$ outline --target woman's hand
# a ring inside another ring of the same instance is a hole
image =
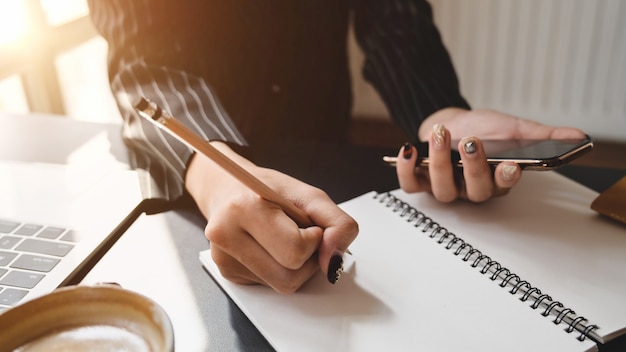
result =
[[[585,137],[584,132],[574,128],[564,127],[554,127],[490,110],[467,110],[455,108],[445,108],[428,117],[420,127],[418,134],[420,140],[429,142],[429,168],[420,167],[416,169],[417,150],[408,144],[399,151],[397,166],[397,173],[401,188],[408,192],[430,192],[439,201],[450,202],[459,198],[477,202],[483,202],[495,196],[505,195],[521,179],[521,168],[513,162],[502,162],[493,171],[487,163],[481,139],[564,139]],[[463,169],[457,169],[450,161],[451,143],[453,139],[461,139],[457,146],[463,163]]]
[[[225,144],[218,142],[211,143],[237,163],[305,212],[316,226],[301,228],[276,205],[259,197],[209,159],[201,155],[195,155],[189,165],[185,185],[208,222],[205,231],[206,237],[210,240],[212,256],[225,279],[244,284],[260,283],[271,287],[280,293],[293,293],[322,268],[331,283],[335,282],[340,274],[342,262],[341,257],[352,241],[356,238],[358,227],[355,221],[339,208],[323,191],[277,171],[259,167],[234,152]]]

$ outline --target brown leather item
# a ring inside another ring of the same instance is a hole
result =
[[[600,194],[591,204],[591,208],[599,213],[626,224],[626,177],[623,178]]]

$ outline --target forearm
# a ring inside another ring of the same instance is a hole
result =
[[[432,10],[426,1],[416,0],[377,1],[364,0],[355,2],[355,31],[357,39],[365,55],[364,76],[376,89],[380,94],[394,119],[414,142],[418,135],[418,130],[427,117],[444,108],[455,107],[468,109],[469,105],[461,95],[458,80],[450,58],[433,21]]]

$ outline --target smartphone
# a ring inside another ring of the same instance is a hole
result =
[[[509,161],[517,163],[522,169],[529,170],[554,170],[566,164],[588,152],[593,148],[593,140],[588,136],[582,139],[542,140],[482,140],[488,163],[494,166],[504,161]],[[418,152],[418,158],[417,162],[419,166],[423,166],[428,165],[429,161],[428,156],[428,142],[423,142],[416,145]],[[453,163],[459,167],[463,167],[459,152],[455,150],[459,141],[452,141],[453,148],[451,158]],[[397,158],[385,156],[383,160],[390,165],[394,166]]]

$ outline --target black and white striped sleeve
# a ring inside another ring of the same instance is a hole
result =
[[[365,55],[363,71],[364,76],[377,90],[394,119],[406,133],[417,141],[417,132],[422,121],[432,113],[446,107],[470,108],[460,92],[458,80],[450,58],[433,21],[432,9],[425,0],[354,0],[353,4],[355,36]]]
[[[141,97],[146,97],[168,111],[180,121],[206,140],[220,140],[245,145],[246,142],[224,110],[208,84],[201,78],[159,62],[151,62],[150,57],[160,55],[161,45],[150,46],[143,43],[137,38],[149,38],[146,33],[155,29],[163,19],[150,18],[151,13],[161,13],[158,6],[165,3],[154,0],[139,0],[135,1],[117,0],[89,0],[90,11],[94,24],[109,44],[109,77],[111,89],[123,117],[123,139],[129,148],[131,164],[134,168],[148,172],[140,172],[144,197],[174,200],[184,194],[184,180],[187,164],[192,154],[192,150],[137,114],[132,105]]]
[[[150,99],[169,112],[189,128],[206,140],[222,140],[242,145],[246,143],[218,101],[214,93],[203,79],[190,75],[185,72],[165,67],[153,67],[141,62],[124,65],[112,80],[111,87],[124,117],[123,138],[130,148],[134,166],[147,171],[147,175],[143,175],[144,195],[149,198],[164,198],[172,201],[183,194],[184,176],[188,161],[193,153],[189,148],[136,113],[132,106],[141,96]]]

